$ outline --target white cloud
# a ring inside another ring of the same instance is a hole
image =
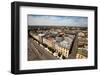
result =
[[[37,15],[38,16],[34,15],[28,15],[28,25],[60,25],[58,26],[62,25],[60,26],[65,25],[67,25],[74,26],[72,25],[77,26],[87,26],[88,22],[88,21],[87,17],[76,17],[72,16],[74,17],[70,16],[72,17],[68,16],[64,17],[65,16],[47,16],[39,15],[41,16]]]

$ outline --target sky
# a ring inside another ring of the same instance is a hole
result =
[[[37,26],[36,25],[42,26],[43,25],[48,26],[48,25],[52,26],[56,25],[54,26],[74,26],[87,27],[88,25],[88,17],[74,16],[60,16],[46,15],[28,15],[28,25],[35,26],[33,25]]]

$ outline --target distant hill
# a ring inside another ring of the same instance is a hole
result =
[[[56,26],[50,25],[52,26],[48,25],[49,26],[45,25],[47,26],[43,25],[42,26],[40,25],[35,25],[37,26],[29,25],[28,24],[28,28],[29,30],[33,29],[37,30],[35,29],[45,29],[43,30],[53,28],[57,29],[58,27],[58,29],[61,28],[59,29],[63,28],[76,29],[84,29],[82,30],[87,29],[87,27],[75,26]]]

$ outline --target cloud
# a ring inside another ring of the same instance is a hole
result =
[[[88,24],[88,17],[72,16],[56,16],[42,15],[28,15],[28,25],[36,25],[34,26],[39,25],[48,25],[46,26],[50,25],[53,26],[51,25],[56,25],[60,26],[64,25],[69,26],[87,26]]]

